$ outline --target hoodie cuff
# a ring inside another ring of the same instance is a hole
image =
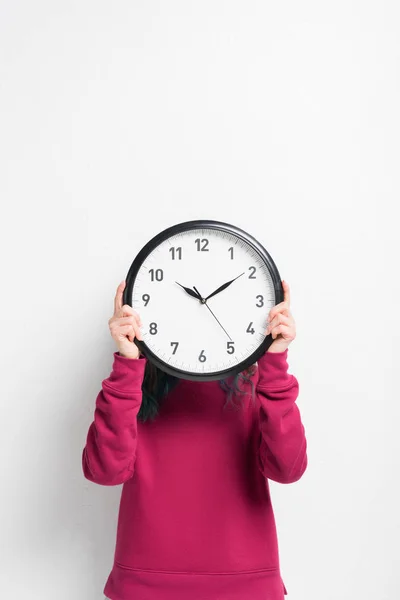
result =
[[[122,356],[117,351],[113,353],[114,360],[113,361],[112,370],[108,380],[111,384],[120,389],[122,389],[127,386],[131,389],[136,389],[141,390],[142,383],[144,378],[144,374],[147,361],[147,358],[143,356],[137,359],[133,359]]]
[[[259,376],[257,384],[257,387],[272,389],[279,389],[289,387],[292,383],[293,376],[287,372],[289,367],[287,359],[288,355],[288,347],[283,352],[270,352],[266,351],[258,360],[258,370]]]

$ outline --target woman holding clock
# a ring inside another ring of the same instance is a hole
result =
[[[288,372],[288,347],[296,337],[295,322],[290,310],[290,289],[285,281],[280,282],[284,298],[270,307],[264,316],[268,325],[264,332],[266,344],[257,361],[227,376],[199,378],[204,368],[200,356],[211,357],[211,348],[196,347],[197,370],[185,378],[159,368],[149,348],[163,358],[162,341],[150,338],[150,324],[156,322],[153,312],[147,320],[145,306],[137,310],[147,294],[156,303],[156,285],[132,299],[132,306],[126,302],[126,280],[117,287],[109,329],[117,348],[110,376],[102,381],[82,457],[83,473],[88,480],[101,485],[122,485],[114,562],[103,592],[111,600],[265,600],[282,600],[287,593],[280,571],[277,535],[268,479],[285,484],[298,481],[307,468],[307,443],[297,401],[299,389],[297,378]],[[234,278],[220,286],[206,308],[203,296],[204,280],[191,288],[196,293],[185,296],[184,277],[175,273],[176,296],[204,317],[222,336],[232,334],[231,341],[223,340],[228,358],[236,336],[223,308],[223,295]],[[168,337],[168,350],[171,356],[181,340]],[[158,331],[162,330],[162,319],[158,318]],[[250,328],[245,339],[253,339]],[[169,319],[178,322],[173,313]]]

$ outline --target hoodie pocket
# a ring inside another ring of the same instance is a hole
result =
[[[287,595],[288,593],[284,583],[282,579],[282,583],[284,595]]]

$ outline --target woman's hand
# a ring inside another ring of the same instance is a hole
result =
[[[269,323],[266,331],[266,335],[271,334],[274,340],[266,352],[283,352],[296,337],[296,331],[295,322],[290,310],[290,294],[288,284],[282,279],[282,285],[284,292],[284,300],[280,303],[276,305],[270,310],[268,319]]]
[[[127,358],[137,359],[140,355],[140,351],[134,342],[134,338],[143,339],[140,329],[142,323],[139,314],[130,306],[126,304],[122,306],[123,291],[126,284],[125,280],[119,284],[114,301],[114,313],[108,322],[111,335],[117,346],[119,354]]]

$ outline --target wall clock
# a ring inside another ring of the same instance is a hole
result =
[[[174,225],[162,231],[150,240],[138,253],[127,274],[123,300],[138,312],[142,320],[143,340],[134,339],[141,352],[160,369],[179,378],[191,380],[211,381],[234,375],[256,362],[274,340],[271,335],[265,335],[269,310],[283,299],[283,289],[277,267],[267,250],[251,235],[235,225],[213,220],[192,220]]]

